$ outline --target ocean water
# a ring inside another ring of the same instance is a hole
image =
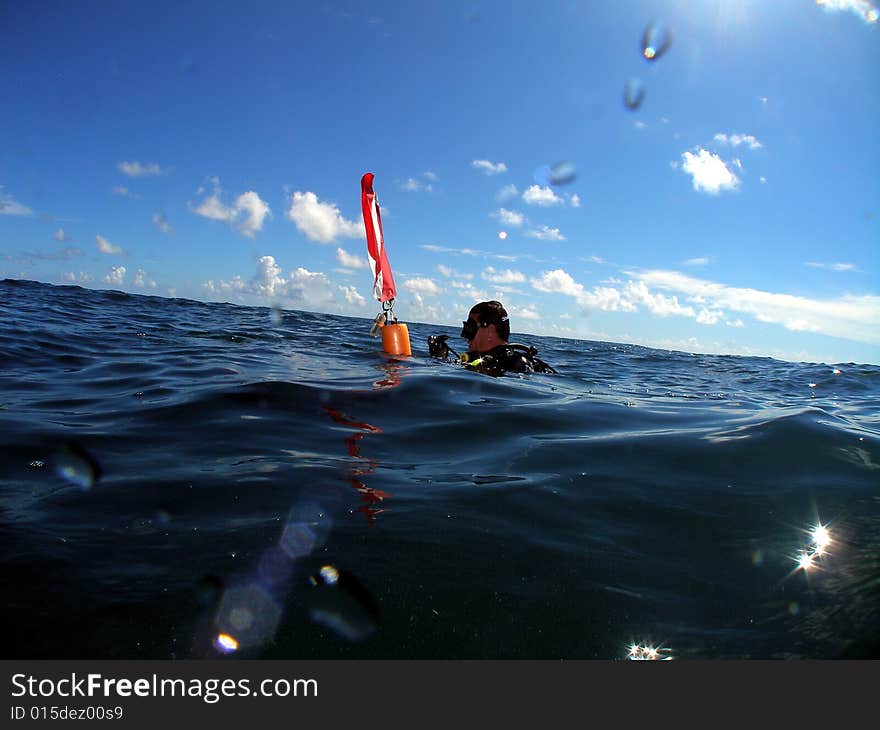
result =
[[[9,280],[0,282],[0,529],[6,658],[521,658],[626,659],[632,646],[654,647],[659,658],[880,658],[880,366],[859,364],[798,364],[767,359],[694,354],[607,343],[524,336],[560,374],[492,378],[428,358],[426,337],[458,330],[410,323],[413,357],[389,358],[369,334],[370,320],[143,296]]]

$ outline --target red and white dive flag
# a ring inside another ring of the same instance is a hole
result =
[[[362,208],[365,227],[370,267],[374,277],[374,296],[380,302],[392,301],[396,296],[396,290],[384,243],[379,206],[376,195],[372,187],[374,175],[368,172],[364,174],[361,181],[362,193]]]

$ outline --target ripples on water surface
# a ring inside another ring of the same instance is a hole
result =
[[[879,657],[880,649],[880,367],[860,364],[810,365],[756,358],[698,355],[595,342],[528,337],[560,375],[490,378],[427,358],[426,336],[454,329],[409,324],[415,356],[399,361],[381,354],[366,320],[5,281],[0,283],[0,534],[8,625],[6,657],[199,658],[225,653],[262,658],[624,658],[633,643],[661,647],[675,658]],[[828,527],[831,542],[820,549],[809,532],[818,522]]]

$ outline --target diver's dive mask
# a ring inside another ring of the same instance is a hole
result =
[[[482,322],[478,323],[470,318],[462,322],[463,326],[460,335],[469,342],[475,337],[480,327],[489,326],[485,323]]]

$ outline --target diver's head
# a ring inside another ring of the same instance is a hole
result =
[[[509,319],[506,311],[500,302],[493,300],[476,304],[470,311],[468,319],[464,321],[461,336],[468,341],[468,349],[472,352],[486,352],[497,346],[506,344],[510,333]]]

